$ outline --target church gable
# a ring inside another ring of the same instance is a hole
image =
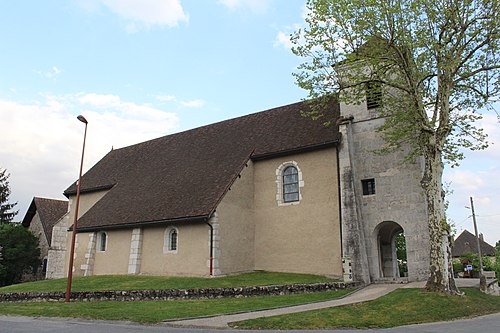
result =
[[[34,197],[22,222],[23,226],[30,227],[35,216],[40,224],[40,228],[47,243],[50,247],[52,236],[52,230],[55,225],[68,210],[68,202],[63,200],[49,199],[48,198]]]

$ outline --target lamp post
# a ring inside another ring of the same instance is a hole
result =
[[[76,236],[76,230],[78,215],[80,195],[80,189],[82,174],[83,163],[84,157],[87,127],[88,121],[81,115],[76,118],[85,124],[84,138],[83,143],[82,153],[80,166],[79,175],[77,186],[76,199],[75,209],[74,220],[72,228],[72,238],[69,263],[67,286],[65,296],[65,302],[70,302],[70,297],[72,281],[73,266],[75,246]]]

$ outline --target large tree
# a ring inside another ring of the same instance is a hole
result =
[[[430,238],[430,267],[426,289],[453,293],[457,292],[453,279],[450,250],[450,230],[446,221],[442,183],[444,161],[454,166],[464,157],[462,148],[481,149],[487,146],[484,133],[473,124],[481,117],[479,110],[488,108],[493,99],[500,94],[499,67],[500,6],[497,0],[307,0],[306,27],[292,35],[293,51],[305,59],[295,74],[298,85],[308,91],[311,99],[337,93],[341,101],[349,103],[360,103],[370,91],[382,91],[382,102],[379,111],[387,119],[379,130],[386,143],[382,151],[387,152],[402,148],[410,149],[408,159],[421,155],[425,162],[421,185],[425,193],[428,212],[428,226]]]
[[[8,223],[0,225],[0,245],[2,253],[0,263],[0,286],[7,285],[20,282],[23,274],[32,271],[34,266],[38,264],[40,253],[38,238],[31,233],[28,229],[19,224]]]
[[[18,211],[11,210],[16,206],[17,203],[9,203],[9,198],[11,191],[10,191],[8,179],[10,175],[5,170],[0,168],[0,225],[2,224],[11,222],[14,217]]]

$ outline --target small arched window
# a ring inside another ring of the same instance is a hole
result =
[[[165,229],[163,252],[166,253],[176,253],[178,249],[178,232],[177,228],[172,227]]]
[[[293,166],[289,166],[284,169],[283,174],[283,182],[282,180],[283,188],[283,201],[288,202],[299,201],[299,176],[297,168]]]
[[[97,243],[97,247],[98,251],[102,252],[106,251],[107,243],[107,236],[106,232],[100,232],[98,235]]]
[[[176,251],[177,249],[178,234],[176,229],[172,229],[169,234],[169,251]]]

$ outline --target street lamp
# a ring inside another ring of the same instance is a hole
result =
[[[77,119],[85,124],[85,127],[83,144],[79,176],[77,185],[76,200],[74,219],[72,230],[72,238],[69,263],[68,274],[67,286],[65,296],[65,302],[70,302],[70,297],[72,280],[73,266],[74,256],[76,236],[76,230],[78,214],[79,207],[80,193],[80,189],[82,174],[83,163],[84,157],[87,127],[88,121],[81,115],[78,115]]]

